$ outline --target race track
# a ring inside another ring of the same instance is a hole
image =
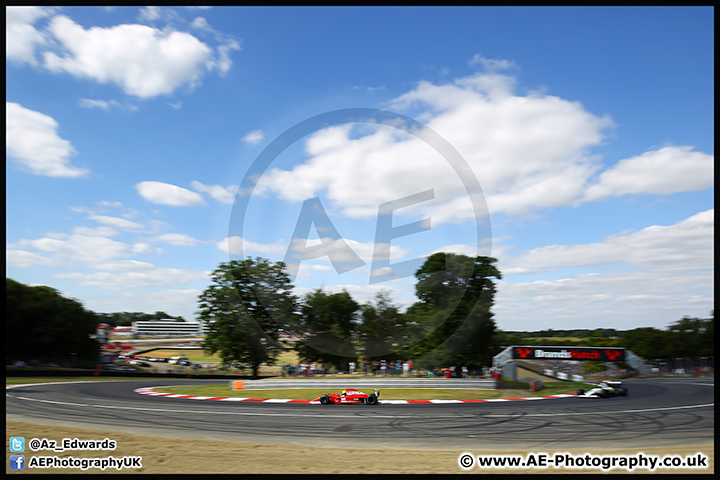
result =
[[[561,398],[492,403],[385,405],[323,405],[206,401],[140,395],[134,392],[135,388],[169,385],[213,383],[218,381],[141,381],[64,383],[20,386],[6,390],[6,420],[117,432],[184,438],[225,440],[275,444],[377,448],[517,450],[543,450],[571,448],[631,448],[714,444],[714,379],[692,379],[655,379],[627,381],[630,396],[604,399]]]

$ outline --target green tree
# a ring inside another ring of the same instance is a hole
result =
[[[669,349],[671,336],[669,332],[656,329],[652,327],[642,327],[623,332],[619,342],[620,346],[627,348],[637,355],[646,360],[661,358],[667,358],[671,355]]]
[[[618,346],[618,339],[610,338],[605,335],[602,331],[595,331],[590,337],[584,340],[583,344],[588,346],[597,347],[614,347]]]
[[[211,275],[212,284],[200,296],[198,315],[201,320],[207,323],[209,329],[202,349],[212,354],[219,352],[224,363],[240,363],[249,364],[255,373],[260,364],[274,361],[282,349],[278,339],[278,329],[292,330],[297,301],[292,292],[293,286],[282,262],[273,263],[260,257],[222,263]]]
[[[627,348],[645,360],[693,357],[714,357],[714,313],[711,313],[712,317],[705,319],[690,317],[685,317],[671,324],[664,330],[659,330],[652,327],[644,327],[622,332],[619,342],[620,345]]]
[[[496,258],[480,256],[473,258],[463,255],[439,252],[430,256],[416,274],[416,293],[419,301],[409,309],[410,323],[414,326],[412,335],[417,342],[408,349],[409,358],[416,358],[421,366],[460,365],[476,368],[490,364],[492,357],[499,349],[497,343],[499,339],[491,310],[494,301],[495,289],[493,278],[501,279],[501,273],[495,266]]]
[[[496,341],[499,348],[505,348],[509,346],[516,345],[534,345],[528,341],[521,332],[512,332],[498,331],[496,335]]]
[[[56,290],[47,286],[29,286],[6,278],[6,358],[11,361],[16,359],[65,362],[76,361],[92,366],[96,363],[100,350],[100,344],[90,337],[96,330],[99,320],[95,313],[84,308],[82,304],[76,300],[64,297]]]
[[[699,318],[689,317],[685,316],[668,327],[672,341],[668,348],[670,357],[693,357],[700,356],[703,349],[703,333],[706,331],[707,325],[705,320]]]
[[[304,297],[300,310],[300,323],[301,339],[295,344],[294,348],[302,360],[312,362],[320,362],[332,364],[343,370],[349,361],[358,359],[353,342],[353,334],[356,329],[356,313],[360,306],[357,302],[353,300],[347,291],[333,294],[328,294],[320,288],[309,293]]]
[[[711,312],[711,317],[704,320],[704,327],[701,332],[700,349],[700,356],[707,357],[714,357],[714,347],[715,343],[714,330],[714,311]]]
[[[183,322],[186,320],[181,316],[172,316],[162,311],[157,311],[156,313],[150,314],[142,312],[124,312],[102,313],[97,314],[100,318],[102,322],[119,326],[131,326],[132,322],[139,321],[155,321],[167,319],[171,319],[179,322]]]
[[[407,343],[408,337],[406,322],[406,316],[402,313],[397,305],[393,304],[388,290],[380,290],[376,295],[373,302],[369,302],[361,306],[362,325],[358,328],[361,334],[361,346],[364,358],[371,360],[379,360],[386,357],[397,357],[394,353],[403,350]]]

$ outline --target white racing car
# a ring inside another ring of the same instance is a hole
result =
[[[586,392],[583,388],[577,391],[577,397],[584,398],[606,398],[616,396],[628,396],[628,389],[619,381],[602,381]]]

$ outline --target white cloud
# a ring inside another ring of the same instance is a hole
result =
[[[216,185],[204,185],[203,183],[196,181],[192,181],[191,184],[192,188],[199,192],[206,193],[219,202],[229,204],[233,204],[238,189],[238,185],[231,185],[227,187]]]
[[[186,21],[175,9],[152,7],[141,8],[138,21],[154,24],[162,21],[166,25],[161,28],[140,24],[126,24],[109,27],[91,27],[86,29],[65,15],[54,15],[59,9],[34,7],[6,7],[6,57],[11,61],[41,66],[52,72],[61,72],[107,84],[115,84],[129,95],[145,98],[171,93],[183,86],[196,87],[206,72],[216,71],[223,76],[232,66],[231,53],[240,49],[240,41],[234,37],[213,29],[204,18],[198,17],[192,21]],[[196,29],[214,42],[214,48],[187,32],[179,31],[181,27],[187,29]],[[39,19],[52,17],[46,26],[35,27]]]
[[[86,302],[86,307],[97,312],[114,312],[123,311],[146,312],[150,313],[158,311],[163,311],[173,316],[181,316],[186,320],[190,321],[194,320],[198,304],[198,299],[202,292],[198,289],[170,289],[146,291],[130,289],[126,291],[116,290],[105,295],[101,293]]]
[[[212,48],[188,33],[172,30],[162,30],[141,24],[126,24],[105,28],[101,27],[83,28],[67,16],[59,15],[52,18],[47,30],[64,50],[60,54],[49,51],[44,51],[44,66],[51,71],[68,73],[75,76],[87,78],[103,84],[117,84],[126,94],[146,98],[171,93],[182,86],[194,87],[198,85],[204,72],[214,67],[216,62],[214,58]]]
[[[660,270],[665,274],[712,269],[714,250],[714,209],[699,213],[674,225],[664,226],[651,226],[635,232],[624,232],[609,237],[598,243],[579,245],[555,245],[542,247],[527,251],[501,264],[501,270],[507,274],[518,273],[533,273],[556,270],[561,267],[612,264],[628,264],[647,270]]]
[[[422,257],[428,257],[435,253],[443,252],[469,256],[470,257],[475,257],[484,253],[480,252],[477,246],[470,245],[464,244],[454,244],[452,245],[446,245],[435,249],[431,252],[429,252]]]
[[[98,288],[104,290],[126,290],[182,284],[209,279],[209,272],[187,269],[159,268],[144,267],[134,271],[130,271],[118,273],[100,272],[88,274],[78,273],[66,273],[53,275],[54,278],[70,281],[81,286]]]
[[[143,242],[139,242],[132,245],[131,250],[134,253],[162,253],[163,250],[159,248],[154,248],[150,245]]]
[[[21,262],[27,264],[34,261],[39,265],[47,265],[57,267],[72,267],[83,266],[94,268],[101,264],[127,257],[130,253],[127,245],[101,236],[92,236],[76,234],[55,234],[33,240],[21,240],[8,246],[8,263],[15,262]],[[33,250],[41,252],[36,254]]]
[[[578,205],[583,202],[626,193],[660,194],[704,189],[713,186],[713,156],[693,151],[691,147],[667,147],[625,160],[603,173],[602,158],[591,151],[604,142],[606,130],[614,127],[611,118],[592,115],[580,103],[537,92],[522,96],[515,92],[515,78],[496,71],[513,67],[512,63],[477,57],[473,60],[491,71],[460,78],[448,84],[419,83],[416,88],[390,102],[391,108],[412,113],[451,144],[461,154],[482,188],[489,210],[492,214],[523,215],[549,208]],[[379,204],[433,188],[434,200],[420,204],[404,213],[431,216],[434,225],[472,219],[476,214],[462,179],[466,174],[450,166],[445,156],[418,138],[387,126],[341,125],[315,132],[305,143],[308,159],[288,170],[272,168],[258,180],[255,193],[263,195],[272,194],[288,202],[299,202],[323,194],[341,214],[354,218],[375,217]],[[597,175],[597,184],[590,186]]]
[[[504,70],[514,69],[518,68],[514,61],[510,60],[497,60],[489,59],[485,57],[481,54],[475,54],[469,63],[472,66],[478,66],[486,71],[491,72],[496,72]]]
[[[100,201],[95,203],[101,207],[107,207],[112,208],[117,207],[121,207],[123,206],[122,202],[114,201]]]
[[[381,267],[381,268],[374,270],[373,269],[370,273],[371,277],[381,277],[394,276],[396,275],[392,268],[390,267]]]
[[[608,197],[629,194],[656,194],[665,195],[680,192],[706,190],[714,185],[714,155],[693,151],[693,147],[685,146],[669,146],[646,152],[640,155],[622,160],[612,168],[600,174],[598,183],[587,189],[586,196],[587,200],[596,200]]]
[[[613,124],[608,118],[597,117],[584,110],[581,104],[551,96],[534,94],[523,96],[513,94],[514,78],[496,74],[481,74],[459,79],[452,85],[434,85],[424,82],[413,91],[398,99],[398,106],[427,105],[434,114],[427,120],[428,125],[449,141],[465,158],[482,186],[490,211],[494,213],[522,214],[528,211],[569,204],[582,194],[585,180],[599,168],[599,161],[587,152],[602,142],[604,130]]]
[[[379,205],[432,189],[433,199],[403,209],[403,215],[417,215],[435,208],[439,215],[456,215],[457,209],[453,208],[441,209],[457,199],[458,193],[465,190],[460,178],[443,157],[423,141],[388,126],[377,126],[374,134],[353,139],[351,129],[348,125],[321,130],[309,138],[305,148],[313,158],[289,171],[272,169],[258,181],[255,192],[261,195],[272,193],[289,202],[299,202],[315,196],[325,190],[327,196],[344,215],[354,218],[371,218],[377,216]],[[468,202],[462,207],[472,212],[472,205]]]
[[[138,192],[145,200],[158,204],[174,206],[200,206],[207,204],[198,193],[173,185],[161,182],[151,181],[144,181],[135,185]]]
[[[207,21],[204,17],[195,17],[191,22],[192,27],[197,29],[204,30],[212,31],[211,27]]]
[[[89,219],[97,222],[103,225],[114,227],[123,230],[138,231],[144,228],[141,224],[125,219],[117,217],[113,217],[105,215],[98,215],[94,214],[88,216]]]
[[[124,110],[133,111],[139,110],[137,106],[124,103],[114,100],[101,100],[82,98],[79,102],[80,106],[84,108],[93,109],[99,109],[107,111],[112,108],[116,108]]]
[[[599,326],[621,330],[649,326],[661,329],[685,316],[706,317],[714,307],[714,276],[712,272],[689,274],[679,277],[654,275],[646,272],[623,272],[610,274],[581,274],[561,279],[523,283],[512,283],[504,280],[499,282],[493,310],[500,330],[525,330],[595,328]]]
[[[58,135],[58,122],[51,117],[42,113],[25,108],[16,103],[6,101],[6,152],[13,160],[33,173],[50,177],[71,178],[79,177],[87,174],[88,170],[71,165],[70,158],[76,154],[75,150],[69,141],[62,138]]]
[[[370,242],[360,242],[349,239],[340,239],[334,240],[329,238],[317,239],[308,239],[294,238],[290,243],[290,249],[292,258],[300,260],[324,257],[328,257],[334,261],[341,262],[356,263],[358,256],[366,264],[371,263],[376,252],[379,260],[399,260],[405,257],[409,251],[409,249],[387,244]]]
[[[109,101],[88,99],[82,98],[84,99],[80,99],[80,106],[84,108],[97,108],[107,110],[112,106],[117,106],[119,102],[113,101]]]
[[[498,263],[504,279],[500,282],[494,308],[499,328],[507,330],[527,330],[529,325],[536,324],[538,329],[584,328],[599,325],[610,328],[626,329],[628,325],[662,328],[685,315],[705,317],[714,306],[714,209],[696,214],[673,225],[648,227],[636,232],[624,232],[608,237],[601,242],[581,245],[554,245],[531,250]],[[522,275],[557,270],[564,267],[585,269],[586,273],[565,276],[559,279],[522,282]]]
[[[111,237],[119,234],[118,230],[114,228],[108,226],[88,227],[79,226],[72,229],[73,233],[78,235],[91,236]]]
[[[243,141],[249,144],[257,144],[264,139],[264,133],[260,130],[256,130],[249,133],[242,137],[242,141]]]
[[[382,86],[375,87],[371,86],[354,85],[352,88],[356,90],[364,90],[370,92],[382,90],[384,90],[388,87]]]
[[[287,244],[281,241],[270,244],[262,244],[249,241],[237,236],[233,236],[225,239],[216,244],[217,248],[228,253],[230,255],[235,256],[251,252],[264,255],[271,256],[284,254],[287,249]]]
[[[600,167],[599,159],[589,154],[589,150],[602,142],[604,130],[613,125],[609,119],[592,115],[578,103],[551,96],[535,94],[520,96],[514,93],[515,78],[495,73],[484,73],[461,78],[450,84],[438,85],[423,81],[414,89],[391,102],[391,108],[412,111],[460,152],[479,182],[492,213],[522,214],[534,210],[571,204],[583,195],[586,182]],[[310,159],[288,171],[272,169],[259,180],[256,191],[261,194],[273,193],[290,202],[302,201],[325,191],[328,198],[349,217],[376,216],[378,204],[430,189],[434,190],[434,199],[408,212],[433,212],[433,224],[473,219],[475,212],[459,173],[447,160],[444,152],[439,152],[419,138],[389,127],[378,127],[362,137],[347,124],[316,132],[305,144]],[[363,126],[361,133],[367,133],[370,127]]]
[[[183,234],[173,233],[168,233],[170,234],[165,234],[154,237],[152,240],[176,246],[195,246],[203,242],[191,236]]]
[[[53,265],[52,259],[46,256],[24,250],[20,250],[13,248],[6,248],[6,268],[10,269],[15,268],[31,268],[40,265],[50,266]]]
[[[218,59],[211,65],[215,68],[223,75],[227,73],[232,66],[232,61],[230,57],[231,53],[236,50],[240,50],[240,43],[236,40],[228,37],[223,39],[223,43],[217,47],[218,55]]]
[[[190,28],[198,30],[203,34],[211,36],[216,44],[216,52],[207,66],[208,71],[217,70],[221,76],[226,74],[231,68],[233,64],[231,57],[233,51],[241,50],[241,41],[233,35],[224,33],[212,27],[204,17],[197,17],[188,22],[174,9],[163,8],[160,15],[165,17],[167,25],[166,30],[180,24],[186,25]],[[199,9],[201,10],[206,7],[186,7],[188,10]]]
[[[252,242],[237,236],[232,236],[217,243],[217,247],[231,255],[238,255],[252,253],[273,256],[289,254],[291,260],[308,260],[318,258],[340,262],[357,263],[357,256],[366,264],[370,264],[373,260],[373,256],[376,252],[379,259],[396,261],[404,258],[410,250],[396,245],[377,244],[373,242],[360,242],[349,239],[306,239],[296,238],[291,241],[289,245],[283,241],[267,244]]]
[[[119,260],[117,261],[106,262],[98,265],[97,269],[101,270],[120,271],[145,271],[150,270],[156,267],[152,264],[147,262],[143,262],[135,260]]]
[[[140,9],[140,13],[138,17],[140,20],[150,22],[157,20],[161,18],[161,14],[160,7],[154,6],[147,6]]]
[[[36,48],[44,45],[48,42],[43,33],[36,29],[33,25],[36,21],[49,15],[51,11],[45,8],[30,6],[8,6],[6,10],[6,56],[8,60],[36,65],[37,61],[35,54]]]
[[[300,267],[291,266],[287,269],[285,273],[292,274],[297,267],[296,277],[310,277],[312,274],[312,272],[328,272],[333,271],[332,267],[328,265],[324,265],[303,263],[298,266]]]

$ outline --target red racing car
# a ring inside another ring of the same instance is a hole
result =
[[[349,388],[339,394],[335,393],[322,395],[321,397],[315,400],[324,405],[333,404],[365,404],[372,405],[377,404],[380,393],[380,390],[374,389],[372,394],[367,394],[355,389]]]

